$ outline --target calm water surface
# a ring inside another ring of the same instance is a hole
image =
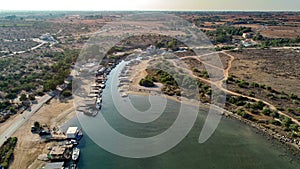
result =
[[[290,151],[289,153],[285,147],[270,141],[256,132],[256,130],[235,120],[223,118],[215,133],[208,141],[203,144],[198,144],[198,138],[207,114],[205,110],[199,110],[198,118],[193,128],[187,137],[179,144],[174,148],[167,152],[158,156],[142,159],[133,159],[121,157],[110,153],[104,150],[96,144],[85,134],[79,145],[81,152],[80,160],[78,165],[79,169],[300,169],[300,161],[292,156]],[[178,113],[179,104],[173,101],[169,101],[163,115],[157,120],[151,123],[143,125],[139,125],[131,123],[120,115],[118,113],[114,106],[111,96],[110,86],[111,82],[108,79],[106,88],[103,94],[103,107],[101,112],[106,119],[115,129],[124,134],[136,137],[147,137],[155,135],[164,131],[172,124]],[[147,101],[148,97],[131,95],[130,98],[136,108],[142,110],[146,110],[150,105]],[[78,120],[74,119],[66,124],[66,126],[75,125],[79,125]],[[110,76],[114,75],[115,70],[113,70]],[[190,108],[195,110],[195,107]]]

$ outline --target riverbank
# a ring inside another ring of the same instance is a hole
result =
[[[122,77],[128,78],[129,82],[128,89],[127,93],[134,95],[141,95],[145,96],[154,95],[162,95],[168,99],[185,104],[195,106],[199,106],[200,108],[209,109],[211,104],[205,104],[198,102],[194,100],[190,100],[183,97],[174,96],[170,96],[163,94],[160,90],[163,84],[156,84],[157,87],[145,87],[139,85],[140,80],[148,75],[146,70],[149,65],[149,60],[142,60],[135,64],[130,64],[130,68],[126,68],[121,72],[128,72],[124,75]],[[231,112],[221,108],[218,110],[223,116],[231,118],[241,121],[246,124],[256,129],[265,135],[269,139],[275,139],[279,142],[284,144],[293,150],[300,154],[300,143],[298,143],[296,139],[289,138],[279,133],[275,132],[271,129],[266,127],[259,123],[254,122],[243,118]]]
[[[29,168],[33,169],[40,168],[46,163],[38,160],[37,157],[41,154],[48,153],[48,147],[52,147],[54,143],[48,143],[42,142],[38,134],[32,134],[30,130],[32,125],[36,120],[42,124],[47,124],[50,128],[57,127],[59,128],[71,119],[76,115],[73,104],[73,100],[67,100],[66,102],[62,102],[55,98],[50,101],[50,103],[45,105],[30,118],[22,127],[18,129],[16,133],[13,134],[13,136],[18,138],[19,140],[15,149],[14,154],[14,160],[9,168],[14,168],[18,169]]]
[[[298,155],[299,158],[300,156],[300,146],[294,143],[291,143],[289,139],[265,127],[258,123],[253,122],[249,120],[243,118],[231,112],[227,111],[226,111],[225,115],[226,115],[225,117],[240,121],[241,122],[257,130],[257,133],[262,135],[266,137],[267,139],[271,141],[275,141],[286,147],[289,151],[293,152],[294,155]]]
[[[47,147],[51,147],[54,145],[50,143],[45,143],[41,142],[37,135],[33,135],[30,131],[30,128],[34,121],[38,121],[43,124],[47,124],[53,127],[58,127],[58,128],[75,116],[76,114],[74,110],[72,100],[69,100],[65,103],[61,102],[54,98],[50,103],[44,106],[22,127],[13,135],[21,139],[16,148],[15,155],[15,160],[11,166],[11,168],[41,168],[45,163],[36,159],[39,154],[48,153]],[[124,77],[129,79],[130,85],[135,85],[135,88],[131,86],[128,91],[124,91],[131,95],[141,95],[145,96],[154,95],[161,95],[160,88],[149,88],[139,87],[138,81],[145,76],[145,71],[146,65],[143,60],[141,65],[137,64],[138,67],[132,66],[131,69],[134,73],[128,73],[128,77]],[[236,115],[231,112],[225,111],[224,116],[225,117],[236,119],[244,123],[257,129],[257,133],[266,136],[268,140],[275,141],[280,141],[292,151],[296,150],[295,148],[291,148],[292,146],[285,141],[280,137],[277,137],[276,134],[257,123],[252,122],[242,118]],[[210,108],[210,104],[204,104],[191,100],[185,99],[180,97],[164,95],[167,99],[189,105],[194,106],[198,106],[201,108],[207,109]],[[140,72],[138,71],[143,71],[142,75],[138,76]],[[299,153],[299,151],[295,151],[295,153]]]
[[[204,123],[207,112],[201,109],[193,128],[185,138],[177,145],[169,151],[163,154],[149,158],[141,159],[134,159],[121,157],[108,152],[95,143],[96,141],[88,137],[83,137],[79,145],[83,153],[78,164],[78,168],[96,168],[98,166],[104,169],[125,168],[138,168],[143,169],[145,165],[150,164],[152,168],[163,168],[167,169],[180,168],[205,168],[209,169],[218,168],[229,168],[258,169],[269,168],[276,169],[289,168],[291,169],[299,167],[299,160],[295,159],[291,152],[275,140],[271,142],[251,127],[239,121],[229,118],[223,118],[216,131],[208,141],[200,145],[197,141],[200,132]],[[112,102],[112,98],[108,98],[110,93],[105,90],[104,94],[106,102],[102,113],[106,116],[105,118],[112,126],[122,130],[124,134],[139,138],[149,137],[149,135],[156,135],[160,131],[173,123],[174,112],[178,110],[179,104],[174,101],[169,101],[162,117],[150,125],[137,125],[137,128],[120,119],[120,116],[115,116],[115,108],[116,104]],[[147,102],[148,97],[136,95],[129,95],[130,99],[138,110],[142,109],[149,106]],[[78,125],[78,121],[74,120],[68,125]],[[130,149],[136,147],[133,145],[127,145],[123,144]],[[96,122],[91,125],[96,128],[100,127]],[[109,79],[107,86],[112,82]],[[194,109],[191,106],[187,109]],[[157,141],[154,138],[153,142]]]
[[[253,122],[249,120],[242,118],[242,117],[235,114],[226,110],[222,111],[224,112],[220,112],[220,116],[221,115],[226,118],[230,118],[244,123],[252,127],[258,131],[257,133],[259,133],[263,135],[269,140],[275,140],[279,143],[281,143],[285,145],[289,150],[291,150],[299,155],[300,155],[300,149],[299,145],[290,142],[291,140],[273,131],[262,126],[261,124]],[[200,103],[199,104],[190,102],[188,100],[184,101],[181,100],[176,97],[172,96],[168,96],[166,95],[162,97],[165,97],[170,100],[180,103],[193,106],[197,106],[200,108],[207,109],[207,111],[210,107],[210,104],[206,104]],[[141,90],[140,92],[132,91],[128,91],[128,93],[132,95],[148,96],[152,93],[143,92]]]

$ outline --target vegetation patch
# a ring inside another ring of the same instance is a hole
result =
[[[13,155],[14,149],[17,143],[18,139],[15,137],[11,138],[8,138],[0,148],[0,157],[1,157],[0,161],[0,165],[4,168],[8,168],[10,163],[13,158]]]

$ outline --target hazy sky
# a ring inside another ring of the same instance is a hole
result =
[[[0,7],[0,10],[293,10],[300,11],[300,0],[2,0]]]

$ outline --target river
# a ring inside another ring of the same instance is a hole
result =
[[[185,169],[276,169],[293,169],[300,168],[300,160],[294,156],[285,146],[278,142],[269,140],[255,129],[242,123],[242,122],[228,118],[223,118],[220,123],[216,131],[208,141],[202,144],[198,144],[198,138],[208,111],[199,109],[199,113],[197,119],[193,128],[180,144],[163,154],[153,157],[140,159],[136,159],[121,157],[110,153],[101,148],[90,139],[86,133],[80,142],[79,146],[81,150],[78,166],[79,169]],[[101,113],[113,128],[117,130],[121,133],[136,137],[147,137],[155,135],[165,130],[172,125],[176,117],[180,105],[174,101],[168,100],[166,109],[161,117],[150,124],[138,125],[130,123],[118,113],[112,101],[110,87],[111,77],[107,82],[107,86],[103,92],[103,105]],[[149,108],[148,97],[135,95],[130,95],[129,97],[136,108],[140,110],[145,110]],[[80,125],[76,118],[66,123],[66,126],[76,125]],[[114,69],[109,76],[113,76],[116,72]],[[189,107],[194,110],[197,107]]]

